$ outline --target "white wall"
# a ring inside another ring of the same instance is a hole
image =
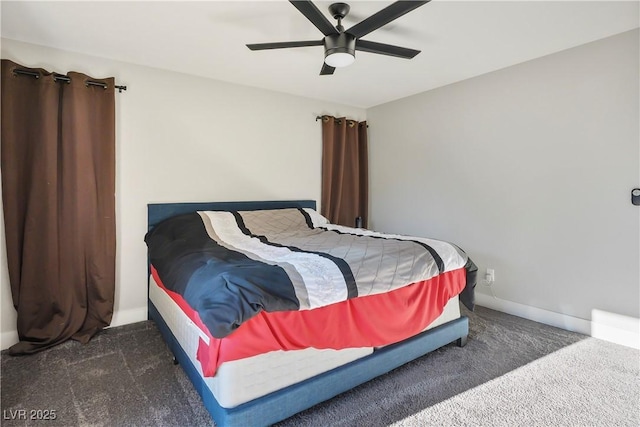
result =
[[[364,110],[171,72],[62,51],[3,39],[0,56],[29,67],[40,67],[56,72],[79,71],[97,77],[115,76],[117,84],[126,84],[129,90],[117,96],[117,189],[117,271],[114,325],[146,320],[146,248],[143,239],[146,229],[146,204],[150,202],[291,199],[320,199],[321,143],[321,126],[314,118],[320,114],[345,115],[360,120],[366,119]],[[3,349],[16,342],[15,313],[10,296],[4,239],[2,235],[2,251],[0,255],[1,341]]]
[[[635,318],[640,317],[640,208],[630,203],[630,189],[640,186],[639,99],[639,31],[635,30],[367,110],[370,127],[371,215],[372,227],[385,231],[424,235],[456,242],[468,252],[483,273],[487,267],[495,268],[496,280],[493,289],[498,299],[590,321],[596,312]],[[478,286],[479,293],[487,294],[489,288]],[[480,295],[481,300],[490,303],[494,298]]]

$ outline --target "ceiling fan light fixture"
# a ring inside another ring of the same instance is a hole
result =
[[[345,67],[351,64],[355,61],[355,57],[353,54],[346,52],[334,52],[327,55],[324,62],[328,65],[336,68]]]
[[[340,33],[326,36],[324,40],[325,52],[325,58],[324,62],[329,66],[338,68],[347,66],[353,63],[355,59],[355,46],[356,42],[355,37],[347,33]]]

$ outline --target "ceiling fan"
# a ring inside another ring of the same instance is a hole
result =
[[[311,1],[289,1],[295,7],[326,36],[319,40],[247,44],[248,49],[259,50],[315,46],[324,46],[325,59],[319,75],[330,75],[334,73],[336,67],[343,67],[351,64],[355,59],[355,50],[409,59],[417,55],[421,51],[392,45],[363,40],[360,38],[430,1],[397,1],[346,30],[342,25],[341,21],[349,13],[350,7],[347,3],[334,3],[329,6],[329,12],[337,22],[337,26],[333,25]]]

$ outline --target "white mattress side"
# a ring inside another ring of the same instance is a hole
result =
[[[222,363],[215,376],[204,378],[206,385],[222,407],[231,408],[312,377],[373,353],[373,348],[365,347],[339,350],[323,349],[308,349],[288,351],[276,351],[239,360]],[[201,376],[203,375],[200,363],[196,358],[199,338],[207,337],[188,317],[163,289],[158,286],[154,279],[150,276],[149,297],[171,331]]]

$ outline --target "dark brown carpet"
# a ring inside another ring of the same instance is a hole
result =
[[[79,426],[208,426],[214,424],[180,366],[173,365],[171,356],[154,324],[148,321],[105,330],[86,345],[71,341],[36,355],[13,357],[3,352],[1,359],[2,426],[44,425]],[[470,319],[471,330],[467,346],[463,348],[449,345],[352,390],[282,422],[280,426],[360,425],[377,426],[387,425],[403,419],[542,357],[587,337],[483,308],[479,306],[474,313],[464,312]],[[55,413],[55,420],[37,421],[21,418],[42,417]]]

